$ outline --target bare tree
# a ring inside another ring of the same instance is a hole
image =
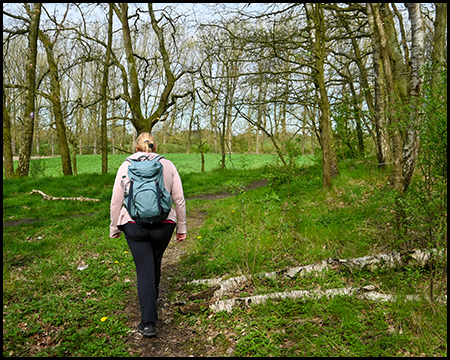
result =
[[[68,140],[65,122],[65,118],[61,101],[61,85],[58,67],[58,62],[55,56],[54,48],[61,28],[60,25],[53,40],[50,38],[48,34],[41,30],[39,32],[39,37],[44,47],[47,56],[48,70],[50,78],[50,94],[40,92],[52,105],[55,124],[61,156],[63,175],[73,175],[70,157],[70,152],[68,144]],[[63,23],[68,12],[66,11],[65,15],[62,21]]]
[[[123,90],[123,96],[129,106],[132,115],[131,121],[138,134],[145,131],[150,132],[155,124],[166,119],[168,115],[167,111],[175,102],[176,96],[172,96],[172,91],[177,80],[185,74],[185,70],[180,70],[178,74],[174,74],[171,68],[172,63],[166,48],[166,39],[163,29],[165,25],[162,24],[167,17],[156,18],[152,3],[147,4],[152,27],[157,38],[159,52],[162,59],[165,77],[165,83],[164,88],[159,98],[158,105],[153,113],[149,117],[145,117],[142,111],[141,104],[141,93],[138,76],[135,56],[129,23],[128,7],[128,3],[119,3],[118,5],[114,4],[113,7],[116,14],[119,18],[122,25],[123,41],[126,57],[128,69],[128,75],[122,66]],[[166,26],[174,26],[170,18]],[[128,91],[128,85],[132,91]]]
[[[379,168],[380,167],[385,169],[387,160],[391,158],[391,149],[389,141],[389,136],[387,132],[387,116],[386,111],[387,105],[387,96],[386,83],[384,75],[383,63],[381,56],[381,41],[377,29],[371,5],[367,4],[366,9],[369,26],[372,37],[374,84],[374,109],[372,113],[376,137],[376,151]]]
[[[313,76],[319,96],[320,122],[320,132],[322,141],[323,159],[323,168],[322,183],[324,188],[328,188],[332,186],[331,178],[336,177],[339,172],[331,127],[328,98],[324,72],[325,56],[326,45],[325,42],[325,24],[322,4],[311,4],[311,9],[306,10],[309,18],[310,18],[314,31],[312,38],[313,44],[312,43],[313,59],[314,59]]]
[[[420,100],[422,83],[422,77],[421,73],[424,63],[424,53],[425,45],[424,28],[420,3],[407,3],[406,6],[408,10],[411,24],[412,35],[411,56],[411,66],[410,99],[410,124],[405,131],[405,137],[403,149],[403,189],[405,191],[409,187],[415,168],[419,145],[418,132],[421,120],[420,118],[421,110]]]
[[[107,110],[108,106],[107,97],[108,77],[109,71],[112,43],[113,14],[113,9],[112,4],[109,4],[108,22],[107,39],[106,55],[103,70],[103,75],[100,92],[101,98],[101,134],[102,156],[102,173],[108,173],[108,159],[107,136]]]
[[[40,17],[42,3],[34,3],[32,11],[26,4],[27,11],[31,19],[30,24],[28,41],[29,45],[27,63],[27,81],[26,85],[27,89],[27,93],[24,117],[24,129],[22,147],[22,153],[20,154],[17,172],[20,176],[28,176],[30,162],[34,127],[35,99],[36,70],[37,45]]]
[[[380,4],[370,4],[371,10],[371,14],[373,17],[374,27],[377,35],[374,37],[374,41],[378,41],[378,47],[380,50],[380,56],[383,69],[383,77],[386,83],[386,90],[389,95],[389,101],[387,104],[387,111],[389,122],[390,136],[392,140],[393,158],[393,172],[392,179],[394,188],[400,193],[403,193],[402,158],[402,141],[399,126],[399,121],[398,114],[395,113],[395,96],[399,94],[398,88],[400,84],[395,85],[389,50],[388,48],[390,41],[395,41],[398,45],[396,37],[392,40],[392,28],[387,26],[388,21],[392,21],[392,17],[381,16],[380,11]]]
[[[5,13],[12,17],[22,20],[29,25],[26,31],[28,34],[28,46],[27,55],[26,78],[25,88],[26,92],[25,105],[23,117],[23,133],[21,137],[21,150],[18,167],[15,173],[19,176],[27,176],[29,171],[32,146],[34,127],[36,76],[37,45],[40,19],[42,3],[34,3],[32,10],[28,4],[23,4],[30,19]],[[11,177],[13,169],[12,162],[11,139],[11,125],[8,109],[4,114],[4,147],[10,148],[4,153],[7,157],[5,166],[6,177]],[[5,97],[3,101],[5,111]]]

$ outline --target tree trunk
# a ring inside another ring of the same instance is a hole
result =
[[[29,15],[31,19],[29,27],[28,38],[28,48],[26,72],[26,85],[27,93],[25,103],[25,109],[23,117],[24,129],[22,136],[22,140],[21,153],[19,159],[18,167],[16,171],[19,176],[28,176],[29,170],[32,146],[34,127],[35,99],[36,73],[37,44],[40,18],[42,3],[34,3],[33,9]]]
[[[52,131],[51,138],[51,156],[54,157],[55,155],[54,140],[54,135]]]
[[[262,134],[261,128],[263,123],[262,117],[263,117],[264,106],[262,105],[264,101],[265,103],[266,97],[266,93],[267,87],[264,87],[263,82],[261,78],[258,88],[257,109],[256,133],[256,154],[260,154],[260,146]]]
[[[314,64],[314,79],[319,96],[320,122],[320,131],[323,154],[323,167],[322,184],[324,188],[330,188],[332,184],[331,178],[337,176],[338,172],[337,160],[333,148],[332,132],[329,111],[329,105],[325,81],[324,69],[325,53],[325,32],[323,14],[323,7],[321,3],[312,4],[313,8],[309,15],[313,22],[314,30],[313,42]]]
[[[108,79],[112,42],[112,33],[113,13],[113,9],[111,4],[109,5],[108,22],[108,38],[107,42],[106,55],[103,72],[103,77],[101,85],[101,95],[102,99],[101,106],[101,137],[102,159],[102,173],[104,174],[108,172],[108,159],[107,136],[107,97]]]
[[[171,106],[176,102],[169,102],[169,99],[174,86],[177,79],[178,79],[186,72],[182,71],[176,77],[171,70],[171,64],[169,56],[166,48],[163,31],[161,27],[159,27],[158,22],[155,17],[155,14],[153,8],[152,3],[148,3],[149,12],[151,20],[152,27],[157,37],[159,45],[159,51],[162,57],[165,76],[165,85],[162,93],[160,97],[158,106],[156,110],[151,115],[149,122],[151,125],[150,130],[160,119],[170,106]]]
[[[69,147],[64,120],[62,107],[60,98],[61,92],[57,63],[54,57],[54,44],[43,31],[39,31],[39,37],[44,46],[46,52],[50,75],[51,93],[49,97],[50,101],[52,104],[55,121],[61,156],[63,175],[73,175],[72,171]]]
[[[252,282],[254,277],[274,279],[281,277],[289,279],[296,279],[311,273],[316,273],[324,271],[338,271],[342,270],[351,271],[364,269],[370,271],[385,268],[392,269],[396,268],[417,266],[424,267],[431,263],[434,258],[446,258],[446,251],[436,249],[426,250],[417,249],[412,251],[384,253],[349,259],[335,259],[329,258],[318,263],[270,272],[261,273],[253,275],[244,275],[228,278],[193,280],[188,284],[201,284],[210,286],[210,289],[188,296],[191,299],[199,299],[205,296],[212,297],[212,301],[199,305],[208,306],[214,311],[231,311],[234,305],[242,304],[248,305],[263,302],[270,298],[315,298],[323,296],[348,295],[355,295],[374,300],[390,301],[395,299],[395,296],[374,292],[375,286],[369,285],[362,287],[347,287],[335,289],[289,291],[249,297],[218,300],[222,297],[234,293],[246,283]],[[199,311],[200,307],[191,307],[195,304],[187,304],[182,309],[186,310],[190,307],[191,312]],[[417,300],[413,295],[406,299]]]
[[[399,42],[396,28],[391,10],[388,8],[389,4],[383,3],[379,8],[379,12],[386,41],[385,44],[388,55],[391,61],[391,71],[393,79],[393,86],[402,103],[403,104],[407,104],[409,96],[409,70],[407,65],[409,62],[409,57],[407,52],[404,57]],[[404,26],[400,23],[400,27]]]
[[[375,23],[372,7],[367,3],[366,8],[368,16],[368,20],[370,31],[372,38],[373,49],[374,83],[374,91],[375,95],[373,111],[371,114],[373,114],[375,131],[376,136],[375,141],[376,154],[379,167],[384,169],[386,166],[386,162],[390,160],[390,151],[389,140],[387,132],[387,122],[386,115],[387,111],[386,86],[384,76],[384,71],[381,56],[381,42]]]
[[[186,151],[186,153],[190,154],[191,143],[191,139],[193,127],[193,125],[195,121],[195,115],[196,101],[196,97],[194,94],[192,102],[192,109],[190,118],[189,122],[188,139]],[[200,128],[197,129],[200,131]]]
[[[379,39],[380,50],[380,57],[382,62],[384,73],[384,77],[386,81],[386,89],[389,96],[389,100],[387,106],[389,123],[390,135],[392,143],[393,155],[393,172],[392,177],[393,187],[397,190],[399,194],[403,193],[402,155],[402,141],[399,126],[399,121],[398,116],[395,112],[395,105],[398,100],[396,96],[399,87],[395,86],[393,76],[388,48],[388,42],[389,40],[386,35],[384,18],[381,17],[378,4],[370,4],[374,19],[374,23],[377,34],[374,38]]]
[[[391,152],[389,144],[389,137],[387,131],[387,117],[386,119],[387,104],[386,83],[384,77],[384,72],[379,46],[375,45],[374,48],[374,54],[373,59],[374,63],[375,97],[375,108],[373,113],[375,126],[376,140],[376,154],[379,167],[383,169],[386,167],[386,163],[391,160]],[[379,41],[377,41],[378,45]]]
[[[420,101],[422,81],[422,77],[420,73],[424,64],[424,52],[425,48],[424,39],[424,28],[420,3],[407,3],[406,6],[408,10],[411,24],[412,35],[411,56],[410,109],[410,123],[405,132],[405,139],[403,149],[403,191],[406,191],[411,181],[415,168],[419,145],[418,132],[420,125]]]
[[[73,135],[73,141],[71,142],[72,146],[72,164],[73,174],[76,175],[77,175],[77,145],[75,137]]]
[[[364,156],[364,136],[362,126],[362,119],[361,108],[358,104],[358,97],[354,85],[351,81],[349,84],[352,96],[354,102],[353,107],[353,111],[355,122],[355,127],[358,146],[358,152],[360,156]]]
[[[435,29],[433,43],[432,62],[433,66],[432,89],[436,88],[438,84],[442,81],[441,76],[441,72],[443,68],[446,63],[446,43],[447,15],[447,3],[436,3],[435,6],[436,6]]]
[[[229,89],[229,94],[228,107],[226,110],[227,117],[226,120],[226,135],[227,153],[231,153],[232,151],[232,123],[233,125],[232,116],[232,111],[234,99],[235,88],[236,84],[235,83],[235,77],[234,79],[232,74],[229,80],[230,81],[228,89]]]
[[[220,167],[225,170],[226,164],[226,130],[227,116],[229,105],[228,107],[229,98],[228,100],[229,93],[230,92],[226,91],[224,102],[223,115],[223,120],[220,122],[218,122],[220,148],[221,150],[221,154]]]
[[[13,157],[11,139],[11,120],[10,113],[8,107],[6,103],[6,93],[3,88],[3,152],[4,162],[5,178],[8,179],[12,178],[14,175]]]
[[[252,147],[252,125],[251,123],[247,123],[248,127],[247,128],[247,151],[248,153],[252,153],[253,152]],[[251,112],[252,110],[250,106],[248,108],[248,112],[247,114],[248,118],[251,118]],[[252,87],[250,90],[250,96],[251,100],[253,98],[252,93]]]

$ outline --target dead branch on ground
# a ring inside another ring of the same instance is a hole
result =
[[[100,201],[99,199],[91,198],[87,198],[82,196],[76,197],[56,197],[50,196],[46,194],[39,190],[35,190],[33,189],[30,194],[37,193],[38,193],[43,196],[43,199],[46,200],[66,200],[85,201],[96,201],[94,202]]]

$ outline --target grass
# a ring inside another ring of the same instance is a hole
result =
[[[222,313],[210,319],[206,316],[201,318],[204,327],[210,326],[218,329],[218,334],[212,341],[216,346],[225,349],[231,346],[235,349],[232,356],[278,356],[330,357],[401,356],[419,356],[436,352],[437,343],[431,344],[421,338],[423,329],[419,329],[418,323],[437,323],[433,318],[437,314],[431,309],[419,313],[409,304],[399,303],[372,303],[359,301],[352,298],[337,297],[332,299],[321,299],[307,302],[286,300],[254,306],[250,309],[237,309],[232,314]],[[441,344],[440,356],[445,356],[446,352],[445,347]],[[412,318],[410,314],[416,314],[421,318]],[[234,327],[229,324],[240,324]],[[438,314],[443,317],[445,313]]]
[[[235,197],[215,201],[208,206],[209,217],[201,231],[198,246],[194,248],[190,264],[201,262],[203,266],[195,266],[192,271],[197,270],[194,276],[198,278],[220,276],[226,273],[236,272],[236,265],[251,272],[272,271],[277,269],[320,261],[329,257],[351,258],[376,252],[380,245],[370,232],[366,231],[365,219],[369,217],[381,207],[380,199],[369,199],[377,178],[362,179],[352,185],[336,186],[332,191],[324,191],[321,186],[321,178],[316,167],[295,174],[295,180],[288,185],[273,184],[267,188],[259,189],[247,194],[240,193]],[[247,258],[243,259],[240,250],[246,245]]]
[[[98,216],[87,216],[73,219],[46,222],[45,228],[36,224],[21,226],[15,231],[6,231],[4,238],[4,265],[3,269],[4,319],[4,355],[15,356],[27,355],[46,356],[104,356],[108,355],[123,356],[128,354],[121,344],[128,330],[125,324],[126,316],[122,311],[129,283],[125,282],[124,276],[131,278],[133,270],[132,258],[124,256],[126,245],[114,240],[109,241],[104,237],[105,228]],[[82,264],[90,267],[82,271],[76,269]],[[100,321],[104,317],[108,317],[107,322]],[[67,229],[71,229],[71,235],[67,234]],[[98,231],[93,230],[95,226],[99,227]]]
[[[382,293],[398,295],[394,303],[377,302],[344,297],[330,299],[269,301],[269,303],[234,309],[232,314],[206,311],[199,317],[179,316],[180,326],[192,326],[201,334],[207,328],[211,344],[216,347],[216,354],[239,356],[447,356],[447,304],[428,301],[406,302],[403,296],[413,294],[428,298],[433,285],[433,295],[446,295],[446,261],[429,268],[404,268],[387,270],[344,272],[329,271],[319,276],[310,276],[284,281],[275,281],[271,279],[255,280],[245,284],[232,297],[245,296],[290,290],[306,290],[373,285]],[[190,279],[213,278],[251,274],[309,264],[329,258],[349,258],[402,249],[401,244],[393,239],[386,240],[386,229],[394,218],[388,192],[384,187],[389,172],[372,168],[368,162],[354,162],[342,163],[341,174],[331,190],[326,191],[321,188],[320,168],[314,166],[298,170],[289,177],[269,170],[268,176],[271,181],[268,187],[247,192],[237,191],[237,197],[201,203],[208,215],[197,241],[193,243],[189,253],[182,261],[183,277]]]
[[[129,284],[125,280],[133,277],[134,265],[130,255],[123,253],[129,249],[122,240],[108,238],[108,210],[106,205],[110,198],[113,176],[81,175],[75,177],[35,180],[20,179],[4,182],[4,220],[28,218],[42,220],[11,227],[4,227],[3,237],[4,356],[34,355],[39,356],[124,356],[129,353],[122,346],[128,330],[122,304],[126,301]],[[102,202],[44,201],[40,195],[29,195],[30,188],[36,188],[55,196],[70,196],[77,192],[84,196],[101,198]],[[80,271],[77,267],[88,265],[87,269]],[[103,316],[109,318],[102,323]]]
[[[124,159],[123,155],[110,156],[110,173],[101,175],[101,156],[78,156],[79,175],[63,177],[57,159],[42,159],[34,177],[3,181],[3,221],[34,219],[15,226],[3,226],[3,356],[132,356],[128,322],[131,315],[124,312],[125,304],[136,295],[133,259],[123,238],[109,239],[109,202],[116,169]],[[231,189],[237,196],[218,200],[191,200],[187,201],[188,213],[204,211],[207,215],[201,228],[183,245],[188,247],[188,254],[181,259],[180,271],[171,281],[172,292],[167,296],[181,299],[186,291],[195,292],[190,284],[179,290],[180,285],[194,279],[257,273],[313,263],[330,257],[349,258],[397,249],[398,243],[386,241],[388,227],[379,226],[393,217],[383,184],[388,175],[365,162],[342,162],[340,176],[329,191],[322,190],[320,167],[302,165],[286,173],[275,167],[274,157],[253,155],[232,156],[235,169],[218,170],[217,156],[208,156],[206,173],[200,173],[199,155],[170,154],[166,157],[173,161],[181,172],[186,197]],[[412,294],[429,295],[431,283],[435,295],[446,295],[446,264],[437,264],[432,268],[403,268],[394,270],[328,271],[321,274],[288,279],[257,279],[240,289],[241,296],[280,291],[374,285],[383,293],[394,293],[399,296],[396,302],[378,302],[346,297],[312,300],[286,300],[236,308],[232,313],[203,311],[194,315],[177,313],[173,326],[196,328],[197,340],[214,348],[214,356],[447,356],[447,303],[426,301],[405,302],[402,296]],[[45,201],[37,194],[29,195],[33,188],[53,196],[80,196],[98,198],[101,202]],[[243,192],[243,185],[264,177],[270,179],[267,187]]]

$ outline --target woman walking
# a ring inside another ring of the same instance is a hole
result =
[[[176,238],[178,242],[186,239],[186,209],[181,179],[175,166],[171,161],[161,157],[160,161],[163,166],[164,187],[171,195],[174,203],[166,220],[153,224],[138,224],[133,221],[124,205],[124,193],[122,185],[123,178],[127,179],[127,171],[130,161],[125,161],[118,169],[113,189],[110,208],[111,223],[110,228],[110,238],[118,238],[123,231],[134,260],[136,268],[138,294],[141,311],[141,320],[138,326],[138,331],[147,337],[156,336],[156,323],[158,319],[156,304],[159,293],[159,285],[161,274],[161,263],[163,255],[176,227]],[[144,155],[151,160],[160,156],[157,152],[157,146],[154,136],[149,133],[141,133],[135,141],[135,153],[128,158],[136,159]]]

